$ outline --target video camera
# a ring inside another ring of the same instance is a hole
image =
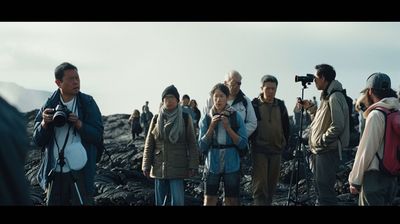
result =
[[[312,74],[306,74],[306,76],[297,76],[296,74],[295,78],[295,82],[302,82],[303,87],[306,88],[307,88],[307,84],[310,85],[314,80],[314,75]]]
[[[60,127],[64,126],[66,123],[68,119],[69,114],[72,113],[66,106],[62,104],[59,104],[55,107],[54,112],[53,121],[55,126]]]
[[[301,82],[299,81],[306,83],[310,83],[314,81],[314,75],[312,74],[306,74],[306,76],[297,76],[296,74],[295,78],[295,82]]]

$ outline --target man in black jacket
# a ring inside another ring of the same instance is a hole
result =
[[[78,71],[76,67],[69,63],[65,62],[56,67],[55,72],[55,82],[58,88],[48,100],[36,116],[34,130],[33,139],[36,145],[45,149],[44,156],[38,172],[38,178],[40,186],[47,192],[47,205],[92,205],[94,192],[94,180],[96,165],[96,158],[98,146],[102,144],[103,128],[101,113],[94,99],[89,95],[80,92],[80,81]]]

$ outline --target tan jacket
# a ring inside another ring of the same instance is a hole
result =
[[[379,170],[379,161],[376,156],[376,152],[382,159],[383,153],[384,142],[385,122],[385,117],[383,113],[379,111],[371,109],[377,106],[381,106],[390,109],[396,108],[400,109],[400,104],[398,99],[393,97],[385,98],[374,104],[369,107],[364,113],[364,117],[366,117],[366,123],[364,131],[360,141],[354,162],[352,170],[349,175],[348,179],[350,184],[359,186],[362,185],[364,173],[369,170]]]
[[[185,129],[185,136],[180,136],[178,141],[176,144],[172,144],[168,139],[160,140],[156,140],[152,132],[156,125],[155,124],[158,116],[154,116],[151,122],[151,126],[145,143],[143,155],[142,168],[143,171],[150,171],[150,176],[153,178],[167,179],[178,178],[187,178],[189,169],[198,169],[199,158],[195,134],[191,116],[188,116],[187,126]],[[166,127],[166,136],[169,136],[169,129]],[[184,126],[187,122],[182,122]]]
[[[320,153],[331,150],[338,150],[338,147],[347,147],[350,135],[349,128],[349,114],[346,100],[343,94],[339,92],[331,93],[336,90],[343,91],[341,83],[336,80],[333,80],[326,91],[323,91],[321,95],[321,102],[319,107],[317,110],[316,106],[309,108],[309,111],[313,120],[312,121],[310,131],[309,143],[311,150],[314,154]],[[339,138],[341,143],[339,146]]]

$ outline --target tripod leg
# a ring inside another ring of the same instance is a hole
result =
[[[82,192],[84,197],[86,194],[86,192],[84,188],[84,183],[82,182],[83,178],[83,176],[82,171],[77,171],[77,173],[76,173],[73,171],[71,171],[70,174],[71,179],[74,186],[74,190],[79,201],[79,205],[84,205],[83,199],[82,198],[82,194],[80,193]],[[80,186],[81,187],[81,191],[80,192],[79,187]],[[79,180],[79,186],[78,186],[78,182]],[[86,199],[85,202],[86,204]]]
[[[52,194],[53,185],[54,181],[52,181],[48,183],[48,186],[46,190],[46,204],[47,206],[51,204]]]
[[[292,190],[292,186],[294,174],[296,171],[296,160],[297,162],[296,158],[293,163],[293,168],[291,173],[291,177],[290,180],[288,193],[287,200],[287,206],[291,205],[290,204],[291,199],[292,201],[291,196],[292,192],[291,188]]]
[[[74,185],[77,195],[79,199],[80,205],[83,205],[83,203],[80,192],[79,191],[76,181],[74,181]]]

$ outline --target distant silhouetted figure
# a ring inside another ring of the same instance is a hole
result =
[[[12,106],[7,103],[4,99],[0,97],[0,177],[0,205],[32,205],[28,195],[29,189],[25,175],[24,168],[25,160],[28,147],[28,139],[26,131],[26,124],[20,112]]]
[[[195,99],[191,99],[189,104],[191,108],[194,113],[195,116],[193,118],[196,131],[196,135],[198,135],[199,122],[201,117],[201,113],[199,109],[198,108],[197,101]]]
[[[140,121],[144,129],[145,139],[147,136],[151,121],[153,117],[153,113],[149,111],[149,107],[147,106],[143,106],[143,110],[140,119]]]
[[[128,121],[131,126],[132,141],[133,140],[137,139],[135,138],[140,136],[139,135],[143,130],[140,123],[140,114],[139,110],[135,109],[131,116],[130,117]]]

